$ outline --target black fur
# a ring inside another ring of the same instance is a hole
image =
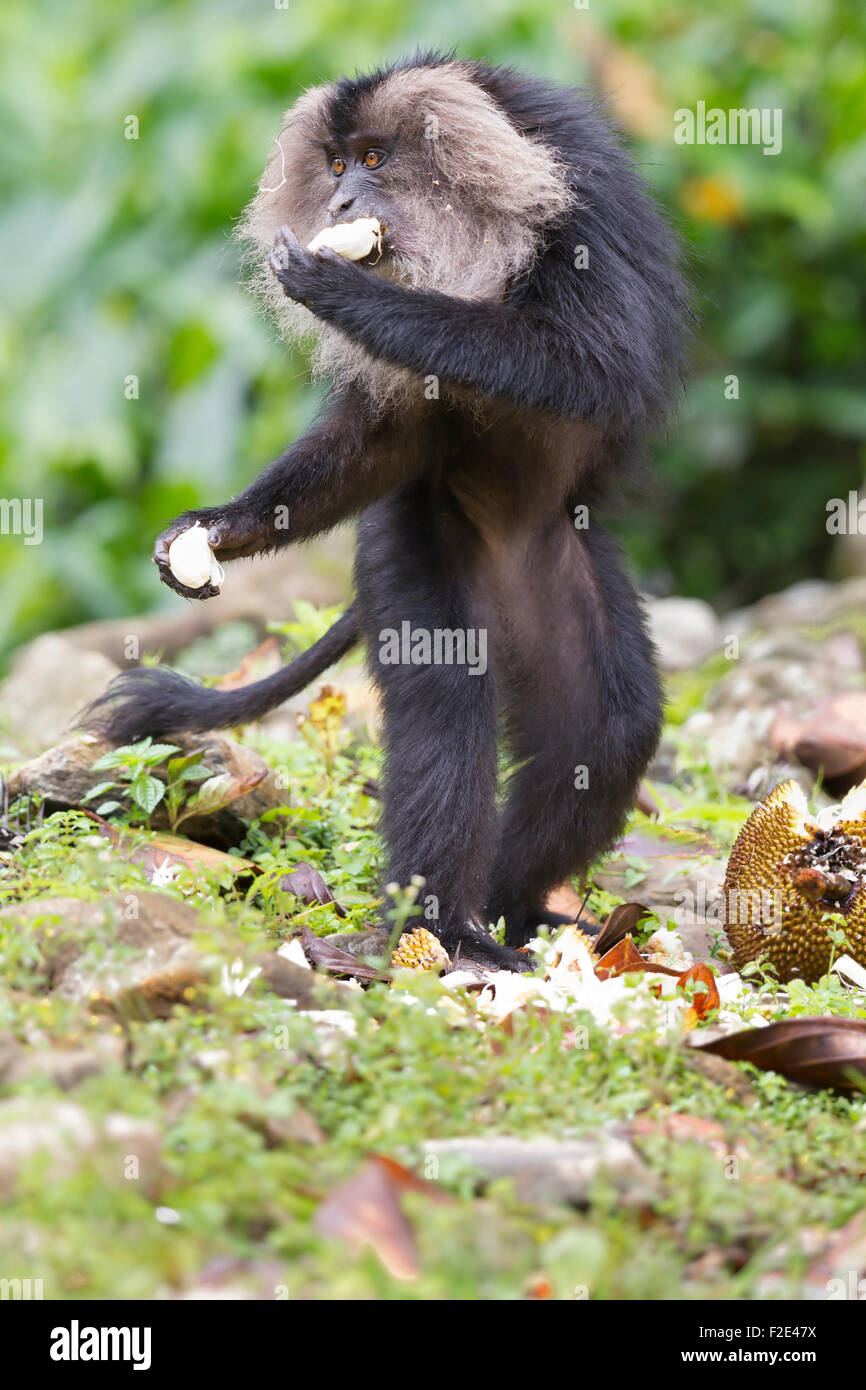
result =
[[[422,874],[438,909],[438,931],[447,949],[517,968],[521,958],[495,945],[478,926],[505,917],[508,947],[522,946],[544,918],[546,893],[591,862],[619,832],[660,731],[660,688],[640,607],[613,544],[592,514],[588,529],[575,529],[574,508],[617,492],[647,426],[662,419],[678,380],[685,298],[672,237],[591,99],[507,70],[467,63],[465,71],[497,101],[516,127],[558,150],[578,196],[574,212],[553,232],[535,266],[498,301],[473,302],[401,287],[331,255],[311,256],[286,234],[277,273],[286,293],[386,361],[443,382],[443,399],[407,410],[375,414],[358,389],[336,393],[325,417],[231,504],[199,514],[228,559],[313,535],[345,517],[361,514],[356,565],[357,623],[367,641],[370,670],[381,691],[387,752],[382,829],[390,852],[385,882]],[[301,661],[311,678],[318,670],[317,646],[284,673],[229,696],[154,671],[122,677],[95,714],[111,737],[235,723],[259,714],[298,687]],[[380,659],[381,633],[408,621],[413,629],[486,629],[489,669],[480,677],[464,665],[385,665]],[[388,74],[340,82],[332,115],[335,129],[350,125],[358,96]],[[502,732],[515,763],[504,810],[497,807],[497,732]],[[269,518],[278,503],[290,505],[291,530],[278,535]],[[589,267],[574,270],[578,245],[589,247]],[[188,514],[166,536],[191,523]]]
[[[180,730],[199,732],[251,722],[300,691],[353,647],[360,637],[357,604],[353,604],[319,641],[281,670],[257,682],[227,692],[206,687],[194,680],[167,669],[140,667],[116,677],[105,692],[87,708],[83,721],[90,727],[105,730],[115,743],[130,743],[148,735],[157,736]]]

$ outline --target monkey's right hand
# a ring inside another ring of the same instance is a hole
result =
[[[172,572],[169,561],[169,548],[177,537],[198,523],[207,529],[209,546],[218,560],[222,563],[258,553],[270,543],[262,528],[261,520],[244,511],[228,509],[208,508],[183,514],[156,539],[152,561],[158,566],[160,580],[183,597],[201,600],[217,595],[221,590],[209,582],[196,589],[189,588],[178,581]]]

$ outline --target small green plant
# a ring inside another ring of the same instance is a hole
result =
[[[343,613],[343,607],[336,605],[318,607],[305,599],[294,599],[295,620],[289,621],[268,623],[268,631],[280,635],[288,637],[296,650],[301,651],[306,649],[322,637]]]
[[[176,745],[155,743],[149,737],[135,743],[114,749],[93,764],[93,771],[116,771],[116,778],[99,783],[82,798],[83,802],[92,801],[112,790],[123,794],[132,805],[125,807],[119,799],[104,800],[97,808],[97,814],[107,815],[116,810],[125,810],[130,825],[142,821],[148,825],[154,810],[164,800],[171,830],[175,830],[187,813],[182,808],[188,794],[189,784],[203,781],[211,776],[210,770],[201,765],[199,753],[171,758],[180,751]],[[154,775],[155,768],[167,762],[165,780]]]
[[[209,801],[213,800],[213,809],[217,808],[220,797],[209,798],[203,795],[206,790],[216,791],[216,784],[227,779],[218,777],[211,778],[211,771],[200,763],[200,752],[168,760],[164,800],[171,830],[175,831],[183,820],[200,810],[208,809]],[[196,805],[192,804],[189,783],[204,783],[209,780],[214,784],[208,790],[202,785],[196,795]]]

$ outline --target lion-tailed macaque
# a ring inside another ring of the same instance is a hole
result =
[[[641,453],[641,435],[661,421],[678,386],[685,301],[675,242],[593,100],[514,71],[435,54],[420,54],[372,73],[308,90],[289,110],[243,224],[257,283],[287,338],[312,342],[312,367],[333,382],[319,420],[233,501],[180,516],[156,541],[154,558],[163,582],[191,599],[219,592],[209,579],[193,590],[178,582],[169,564],[169,546],[187,529],[200,523],[219,564],[281,548],[357,516],[356,599],[327,635],[281,671],[237,691],[215,692],[168,670],[138,669],[119,677],[89,715],[114,741],[253,721],[303,687],[362,639],[381,699],[386,750],[382,829],[387,848],[386,882],[425,878],[424,897],[438,912],[435,928],[446,949],[493,965],[527,968],[519,949],[551,915],[544,907],[549,890],[588,866],[618,833],[660,733],[660,687],[644,617],[614,542],[595,518],[601,501],[617,494]],[[502,806],[497,804],[497,737],[513,760]],[[487,932],[504,916],[506,947]]]

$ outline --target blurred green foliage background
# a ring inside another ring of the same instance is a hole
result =
[[[660,482],[653,496],[622,528],[642,583],[659,592],[691,592],[728,607],[803,577],[830,573],[836,561],[825,527],[825,501],[862,483],[866,432],[866,7],[854,0],[592,0],[585,11],[567,0],[364,0],[183,0],[4,1],[0,14],[0,496],[44,497],[46,538],[40,547],[0,535],[0,652],[48,627],[179,602],[158,586],[149,558],[153,538],[181,509],[220,501],[239,489],[304,426],[316,403],[302,360],[279,345],[238,282],[232,227],[250,196],[285,109],[305,85],[387,59],[416,44],[449,47],[606,90],[648,179],[690,246],[689,272],[700,317],[688,401],[656,453]],[[713,107],[783,107],[785,145],[776,158],[753,146],[677,146],[672,139],[674,110],[702,100]],[[126,400],[123,382],[132,373],[140,380],[140,399]],[[739,401],[724,399],[724,378],[739,375]],[[124,118],[138,116],[140,139],[124,139]]]

